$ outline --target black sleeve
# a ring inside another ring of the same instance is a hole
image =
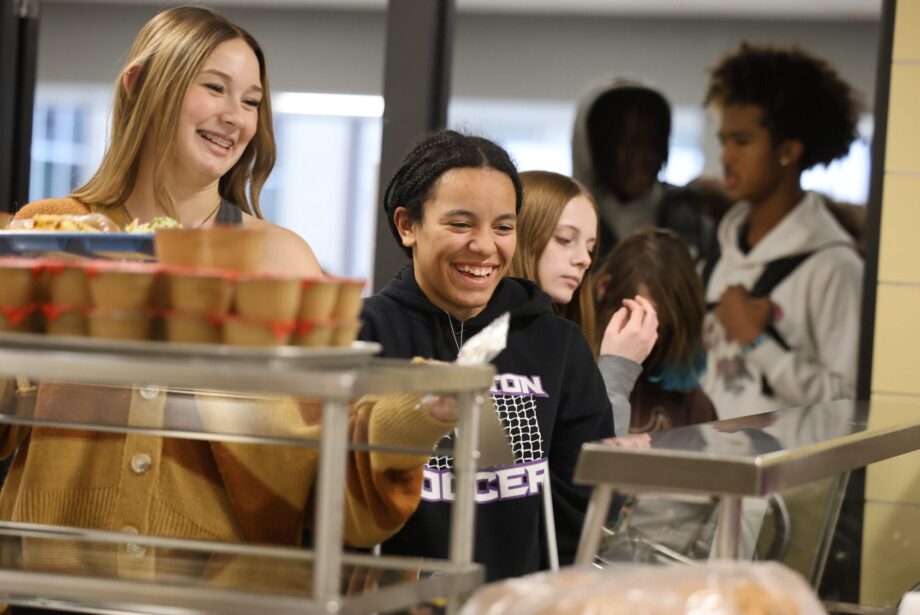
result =
[[[399,306],[386,297],[378,295],[365,299],[361,315],[362,326],[358,334],[358,340],[379,343],[382,348],[379,356],[387,358],[400,358],[407,359],[416,356],[431,357],[430,352],[425,346],[418,343],[418,338],[426,339],[431,335],[413,330],[409,325],[410,323]]]
[[[550,470],[560,562],[563,566],[573,562],[590,492],[589,488],[577,486],[571,481],[582,444],[613,436],[614,431],[612,410],[603,380],[587,342],[577,329],[573,329],[567,353],[559,406],[549,453]]]
[[[370,318],[365,314],[362,314],[361,321],[361,327],[358,334],[357,339],[363,341],[369,341],[371,342],[378,341],[378,336],[376,330],[376,323],[374,319]]]

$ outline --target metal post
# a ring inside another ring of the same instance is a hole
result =
[[[740,552],[740,542],[742,507],[742,499],[737,496],[721,496],[719,504],[719,517],[717,531],[715,552],[718,559],[738,559]]]
[[[392,235],[380,204],[387,184],[400,165],[411,144],[421,133],[446,126],[453,33],[454,0],[390,0],[388,10],[383,92],[385,103],[379,176],[379,190],[373,284],[376,289],[383,288],[405,262],[406,257]]]
[[[472,563],[475,539],[475,508],[476,476],[478,452],[478,423],[484,400],[484,393],[457,393],[457,403],[460,410],[457,428],[456,448],[454,454],[453,464],[455,500],[451,512],[450,556],[451,562],[463,564]]]
[[[453,459],[454,491],[455,500],[451,509],[451,518],[449,556],[452,563],[465,564],[473,562],[475,539],[475,513],[476,473],[478,466],[478,424],[484,401],[484,392],[465,392],[457,394],[457,405],[460,410],[456,432],[456,446]],[[454,593],[448,597],[447,611],[448,615],[455,615],[458,611],[461,603],[459,594]]]
[[[346,403],[328,400],[323,404],[319,465],[315,502],[314,542],[316,555],[313,573],[313,594],[315,599],[326,601],[330,611],[335,611],[340,595],[341,579],[344,499],[348,449],[348,419]]]
[[[607,518],[613,491],[612,485],[604,484],[594,486],[589,503],[580,538],[575,560],[575,564],[591,564],[595,555],[598,551],[602,530]]]
[[[543,483],[541,496],[543,501],[544,519],[546,530],[547,549],[549,565],[549,569],[553,571],[559,570],[559,566],[558,548],[556,535],[555,520],[552,496],[551,480],[548,470],[543,476]]]
[[[849,482],[851,472],[846,472],[836,476],[829,490],[828,501],[825,517],[822,527],[821,538],[815,551],[815,555],[809,572],[808,581],[816,592],[820,587],[820,583],[823,576],[828,556],[835,533]]]

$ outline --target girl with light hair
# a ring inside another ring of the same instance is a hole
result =
[[[0,413],[70,423],[73,429],[0,424],[0,459],[14,454],[11,470],[0,494],[0,519],[190,539],[299,545],[306,526],[319,457],[317,448],[228,442],[91,431],[83,423],[167,428],[176,423],[186,430],[235,435],[236,421],[248,421],[246,434],[256,433],[301,440],[318,440],[320,411],[315,401],[277,397],[267,398],[146,388],[88,386],[42,381],[37,387],[21,380],[0,380]],[[219,222],[266,230],[269,248],[258,272],[295,276],[320,275],[320,269],[307,243],[292,233],[261,219],[258,196],[274,163],[275,151],[264,54],[250,34],[214,12],[201,7],[179,7],[162,11],[141,29],[118,80],[110,146],[96,175],[66,198],[38,201],[18,212],[19,219],[42,213],[83,214],[100,211],[120,222],[171,214],[185,225],[207,227]],[[419,504],[425,455],[376,455],[365,450],[349,454],[343,539],[354,547],[370,547],[398,530]],[[350,437],[357,443],[430,449],[455,425],[455,407],[448,399],[410,395],[364,396],[349,408]]]
[[[578,325],[594,350],[613,410],[616,435],[626,435],[630,421],[629,395],[641,370],[641,364],[648,355],[657,337],[657,314],[652,305],[637,293],[624,298],[613,312],[606,314],[602,321],[597,319],[592,283],[587,278],[598,251],[598,216],[595,201],[582,184],[564,175],[545,171],[528,171],[520,174],[524,193],[524,201],[518,219],[520,237],[509,274],[536,282],[552,299],[555,312]]]
[[[263,265],[264,271],[301,275],[320,275],[320,267],[309,245],[295,233],[263,220],[258,197],[275,163],[276,151],[265,57],[257,41],[243,29],[207,8],[187,6],[164,10],[148,22],[136,37],[116,84],[110,142],[99,169],[88,182],[64,198],[42,200],[23,207],[16,218],[28,218],[42,213],[67,214],[104,213],[123,226],[135,218],[144,223],[162,215],[174,218],[184,226],[205,227],[218,223],[265,229],[269,246]]]

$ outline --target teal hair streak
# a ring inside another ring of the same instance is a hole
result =
[[[689,392],[698,387],[700,379],[707,366],[707,355],[703,347],[697,347],[693,354],[690,365],[678,365],[665,367],[660,374],[647,376],[648,381],[656,384],[664,391]]]

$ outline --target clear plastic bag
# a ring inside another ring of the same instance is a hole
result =
[[[82,215],[48,214],[36,214],[34,217],[10,221],[7,227],[10,230],[27,230],[73,232],[121,232],[121,227],[106,215],[99,213],[91,213]]]
[[[567,568],[555,573],[545,572],[487,585],[476,592],[460,611],[460,615],[496,615],[506,613],[521,615],[824,615],[825,611],[811,589],[799,575],[779,564],[724,561],[713,561],[696,566],[615,566],[603,569],[588,567]]]
[[[605,527],[602,543],[597,558],[603,564],[634,562],[652,564],[685,563],[708,559],[711,549],[718,515],[716,498],[704,497],[647,494],[627,498],[620,512],[617,522],[611,527]]]

